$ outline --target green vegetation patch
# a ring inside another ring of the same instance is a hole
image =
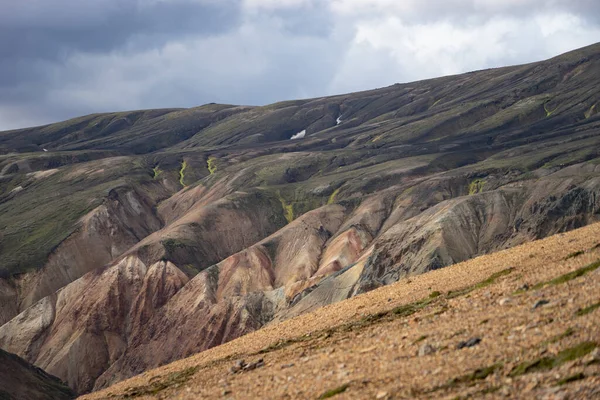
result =
[[[207,168],[210,174],[212,175],[217,171],[216,158],[214,157],[209,157],[207,161]]]
[[[397,307],[392,310],[392,313],[398,317],[407,317],[414,314],[424,308],[431,303],[434,299],[429,298],[423,300],[408,304]]]
[[[557,382],[559,386],[560,386],[573,382],[581,380],[586,378],[586,376],[581,372],[578,373],[562,379]]]
[[[449,299],[455,298],[469,293],[475,290],[481,289],[486,287],[496,282],[496,280],[504,276],[508,275],[514,271],[514,268],[511,267],[493,274],[490,277],[483,281],[469,287],[462,289],[448,292],[446,297]]]
[[[320,396],[319,399],[327,399],[335,396],[339,394],[343,393],[348,389],[349,385],[350,384],[345,384],[335,388],[327,391]]]
[[[340,188],[338,188],[332,193],[328,199],[327,204],[328,205],[334,204],[336,197],[340,191]]]
[[[127,389],[122,397],[125,398],[134,398],[144,396],[152,396],[166,389],[180,385],[184,383],[198,371],[199,367],[195,366],[179,371],[168,374],[164,377],[160,377],[156,381],[152,381],[147,385],[134,387]]]
[[[578,257],[581,255],[583,255],[585,252],[582,250],[578,251],[577,251],[570,254],[566,257],[565,256],[565,260],[567,260]]]
[[[530,373],[547,371],[557,367],[567,362],[578,359],[588,354],[596,348],[597,344],[594,342],[583,342],[573,347],[568,348],[560,352],[555,357],[544,357],[531,361],[524,362],[515,367],[509,374],[511,377],[515,377]]]
[[[159,166],[156,166],[152,169],[153,173],[153,179],[157,179],[162,172],[162,170],[160,170]]]
[[[600,260],[597,261],[586,266],[571,272],[567,273],[549,281],[545,282],[541,282],[533,286],[533,289],[539,289],[545,286],[550,285],[557,285],[562,284],[577,278],[585,275],[588,273],[600,268]]]
[[[474,179],[469,185],[469,195],[472,195],[477,194],[482,192],[485,185],[486,181],[482,179]]]
[[[447,387],[451,387],[455,386],[459,384],[467,384],[481,380],[485,379],[492,374],[503,367],[504,364],[498,363],[490,366],[485,367],[477,369],[471,373],[460,376],[452,379],[448,382]]]
[[[179,181],[183,188],[188,186],[184,183],[185,175],[185,171],[187,167],[188,166],[187,161],[183,160],[179,174],[180,178]]]
[[[588,119],[593,115],[594,115],[597,104],[595,104],[584,114],[586,119]]]
[[[550,110],[547,108],[547,104],[549,103],[545,103],[544,106],[544,111],[546,112],[546,116],[547,118],[552,116],[558,109],[558,105],[554,110]]]
[[[288,204],[284,198],[282,197],[280,192],[278,190],[277,195],[277,196],[282,205],[283,211],[284,211],[284,215],[288,223],[291,223],[294,219],[294,212],[293,203]]]
[[[429,335],[422,335],[414,341],[413,344],[415,344],[419,343],[423,341],[429,337]]]
[[[560,334],[557,335],[542,343],[543,346],[550,344],[556,343],[560,341],[565,338],[572,336],[575,332],[576,331],[572,328],[570,327]]]
[[[599,308],[600,308],[600,303],[596,303],[594,304],[579,310],[576,312],[576,316],[583,316],[588,314],[594,311]]]

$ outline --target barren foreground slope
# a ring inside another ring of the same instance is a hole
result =
[[[223,345],[117,384],[103,391],[88,395],[86,399],[117,398],[329,398],[493,398],[498,397],[557,398],[597,398],[600,394],[600,224],[594,224],[565,234],[561,234],[410,278],[262,329]]]

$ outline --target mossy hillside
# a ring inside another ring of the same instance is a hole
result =
[[[201,181],[209,186],[224,176],[244,171],[231,185],[233,190],[247,190],[259,187],[271,192],[285,221],[282,203],[275,194],[278,190],[287,207],[292,206],[294,217],[330,202],[359,201],[364,196],[397,185],[402,191],[413,180],[444,171],[475,177],[486,176],[482,171],[510,171],[515,181],[540,168],[560,168],[583,161],[597,162],[600,122],[594,115],[585,116],[597,102],[598,82],[597,53],[600,48],[592,46],[547,62],[441,78],[328,98],[286,102],[264,107],[240,107],[213,104],[186,110],[148,110],[92,115],[43,127],[0,133],[0,151],[36,151],[38,155],[6,154],[0,157],[0,164],[14,169],[11,164],[28,163],[31,170],[40,170],[55,166],[61,168],[60,174],[35,181],[26,177],[24,168],[0,179],[0,193],[6,213],[0,217],[0,224],[19,239],[5,239],[3,245],[13,253],[17,242],[32,240],[38,248],[53,248],[38,241],[49,235],[31,227],[59,218],[58,206],[51,193],[56,192],[65,197],[77,193],[65,208],[66,226],[103,200],[103,194],[116,185],[135,185],[149,181],[162,184],[166,180],[179,188]],[[124,167],[119,173],[105,172],[97,176],[115,175],[104,180],[94,177],[65,189],[57,180],[64,169],[117,154],[130,156],[140,153],[147,157],[141,164]],[[311,126],[304,140],[287,141],[288,136]],[[49,206],[44,215],[26,208],[28,203],[43,209],[45,198]],[[547,119],[544,109],[546,102],[548,110],[560,109]],[[10,207],[22,211],[23,221],[10,211]],[[344,122],[337,127],[334,120],[342,113]],[[470,182],[465,182],[457,195],[467,190]],[[10,194],[18,186],[25,187],[21,192]],[[214,157],[218,160],[209,166],[209,157]],[[26,254],[39,252],[25,247]],[[58,224],[57,232],[68,232]],[[36,192],[30,202],[30,188]],[[46,145],[50,152],[42,152],[41,147]],[[187,164],[181,177],[183,159]],[[249,135],[257,140],[247,142]]]
[[[141,185],[152,180],[147,168],[133,158],[118,158],[106,163],[93,162],[64,167],[49,177],[37,179],[20,175],[24,189],[14,194],[4,194],[0,200],[0,231],[3,235],[0,271],[5,276],[37,269],[44,264],[48,254],[77,228],[77,221],[84,215],[101,204],[112,189],[119,187]]]

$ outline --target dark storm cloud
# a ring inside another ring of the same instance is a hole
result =
[[[147,49],[159,48],[169,41],[179,40],[192,36],[206,36],[223,34],[239,25],[241,14],[238,0],[186,0],[164,1],[142,0],[98,0],[92,1],[70,0],[30,0],[24,1],[0,0],[0,107],[31,107],[33,122],[67,117],[88,109],[83,105],[74,110],[62,110],[54,104],[40,105],[49,89],[69,82],[59,80],[70,57],[81,54],[106,54],[117,52],[134,54]],[[86,71],[70,70],[67,79],[76,81],[85,79]]]
[[[207,34],[218,34],[233,28],[239,23],[240,13],[239,5],[232,1],[159,1],[113,0],[83,1],[66,0],[37,2],[34,8],[29,1],[0,0],[0,7],[3,11],[0,20],[0,52],[4,58],[34,58],[55,59],[64,57],[73,52],[106,52],[127,46],[130,40],[136,39],[136,45],[156,47],[168,40],[188,35]]]
[[[214,101],[237,104],[263,104],[286,99],[328,95],[470,70],[538,60],[600,40],[600,1],[594,0],[347,0],[0,0],[0,130],[55,121],[88,113],[140,108],[189,107]]]

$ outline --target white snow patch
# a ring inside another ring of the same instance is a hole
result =
[[[299,132],[291,137],[290,140],[301,139],[305,137],[306,135],[306,130],[301,130],[303,131]]]
[[[336,124],[338,125],[342,123],[341,114],[336,120]]]
[[[44,152],[48,152],[48,150],[44,148],[42,149]]]

